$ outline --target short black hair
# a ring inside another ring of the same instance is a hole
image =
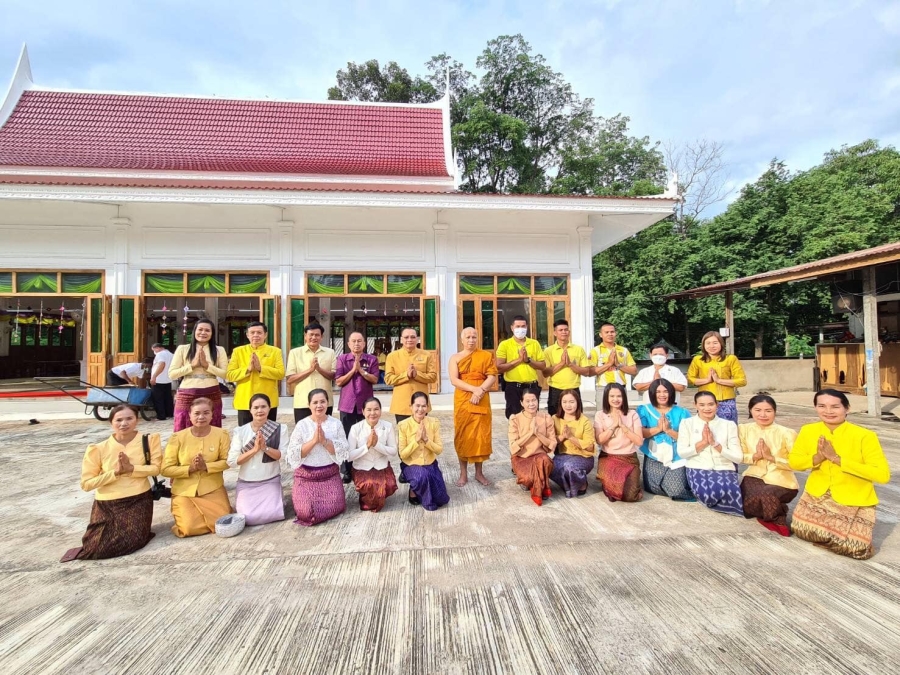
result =
[[[324,328],[318,321],[314,321],[304,326],[304,333],[306,333],[314,330],[318,330],[324,337]]]
[[[602,330],[605,326],[611,326],[615,329],[615,325],[611,322],[609,321],[605,321],[600,324],[600,325],[598,330]]]
[[[708,391],[698,391],[694,396],[694,402],[697,403],[700,398],[705,397],[709,397],[713,399],[717,403],[719,402],[716,396],[712,392]]]
[[[320,388],[315,388],[310,391],[308,395],[308,402],[310,405],[312,400],[316,395],[321,394],[326,397],[326,403],[328,400],[328,394],[324,389]]]
[[[562,325],[569,326],[569,322],[565,319],[556,319],[558,320],[554,321],[553,327],[555,330],[558,326]]]
[[[772,407],[773,411],[777,412],[777,406],[773,397],[766,392],[761,391],[758,392],[749,400],[748,411],[752,412],[753,407],[760,403],[767,403]]]
[[[412,394],[410,404],[411,405],[415,403],[416,399],[420,398],[420,397],[425,399],[427,404],[429,403],[429,399],[428,395],[424,392],[420,391],[417,391]]]
[[[657,342],[650,347],[649,351],[652,355],[653,350],[660,348],[665,350],[667,354],[671,352],[667,343],[661,342]]]
[[[512,318],[510,325],[511,325],[518,321],[523,321],[527,323],[529,321],[528,320],[525,316],[521,315],[517,315]]]
[[[256,393],[250,398],[249,405],[251,408],[255,400],[263,400],[267,406],[271,408],[271,401],[268,395],[261,393]]]
[[[269,332],[266,324],[260,321],[252,321],[247,324],[246,329],[247,330],[254,327],[262,327],[265,333]]]

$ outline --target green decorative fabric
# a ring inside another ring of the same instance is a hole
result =
[[[494,278],[489,276],[461,276],[459,282],[459,290],[461,294],[480,295],[494,295]]]
[[[253,294],[266,292],[267,275],[263,274],[231,274],[229,277],[229,292],[233,294]]]
[[[432,298],[428,298],[423,300],[424,322],[423,348],[426,350],[436,350],[437,337],[437,313],[436,300]]]
[[[226,293],[225,274],[188,274],[188,293]]]
[[[534,293],[537,295],[563,295],[567,294],[567,278],[556,276],[534,276]]]
[[[93,294],[102,292],[102,273],[62,273],[62,292],[66,293],[81,294]]]
[[[313,294],[336,295],[340,295],[344,293],[344,275],[309,275],[307,278],[307,292]]]
[[[531,278],[526,276],[524,277],[500,276],[497,281],[497,293],[503,295],[529,295],[531,292]]]
[[[290,333],[291,349],[304,346],[304,333],[303,329],[306,323],[305,316],[305,300],[295,298],[290,300],[290,323],[291,329]]]
[[[6,272],[4,273],[0,273],[0,293],[13,293],[12,272]]]
[[[423,294],[423,277],[420,275],[388,275],[387,290],[388,294],[406,295],[413,294]]]
[[[118,335],[119,341],[118,348],[118,352],[123,353],[135,352],[135,335],[134,328],[135,300],[131,298],[119,298],[118,325]]]
[[[17,292],[28,293],[36,293],[41,292],[56,293],[58,289],[57,275],[38,272],[18,272],[16,278]]]
[[[379,294],[384,294],[384,277],[381,275],[349,275],[348,282],[348,293]]]
[[[184,283],[184,274],[179,274],[150,273],[145,275],[144,292],[149,293],[180,294],[185,292]]]

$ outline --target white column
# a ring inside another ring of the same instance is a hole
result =
[[[449,224],[434,221],[432,225],[434,236],[435,282],[433,288],[428,289],[428,294],[438,296],[440,304],[440,363],[441,384],[440,389],[441,393],[452,391],[448,373],[448,366],[450,357],[456,350],[456,332],[455,285],[448,280],[447,264],[449,245]]]
[[[577,280],[573,274],[572,295],[572,313],[571,338],[574,343],[583,347],[588,354],[594,345],[593,326],[593,284],[592,261],[592,244],[591,239],[593,228],[590,224],[577,227],[578,237],[578,262],[579,272]],[[593,400],[593,394],[595,387],[594,378],[582,378],[582,398],[587,401]]]
[[[293,239],[294,221],[281,220],[276,223],[277,227],[279,265],[278,270],[279,281],[278,286],[281,310],[280,343],[285,354],[290,349],[287,343],[289,302],[287,297],[292,294],[291,282],[293,258]]]
[[[122,295],[129,295],[128,280],[128,239],[131,226],[131,219],[126,217],[112,217],[110,221],[113,246],[112,248],[113,274],[112,284],[108,285],[106,293],[115,297]],[[141,289],[135,289],[135,294],[141,294]]]

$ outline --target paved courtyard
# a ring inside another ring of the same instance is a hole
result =
[[[109,426],[91,419],[0,423],[0,490],[0,673],[29,673],[417,673],[900,673],[900,535],[896,530],[900,499],[900,424],[851,417],[877,430],[895,473],[890,485],[878,487],[877,555],[868,562],[853,561],[766,531],[754,522],[649,495],[638,504],[609,503],[593,482],[587,496],[570,500],[556,495],[540,509],[516,485],[510,469],[505,417],[494,410],[494,454],[484,471],[494,485],[456,488],[451,413],[439,410],[446,450],[440,462],[452,497],[449,506],[432,513],[407,505],[405,485],[379,514],[361,512],[351,485],[345,515],[311,529],[286,522],[250,529],[231,540],[208,536],[179,540],[172,534],[168,500],[155,504],[153,542],[135,555],[106,561],[57,563],[64,550],[80,543],[93,498],[77,486],[85,444],[107,437]],[[795,428],[815,418],[812,408],[783,404],[778,421]],[[142,423],[142,431],[170,432],[170,422]],[[228,471],[225,485],[233,491],[237,471]],[[285,467],[283,482],[289,504],[290,474]]]

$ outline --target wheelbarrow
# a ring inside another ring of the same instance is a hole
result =
[[[83,398],[76,395],[64,387],[57,384],[53,381],[35,377],[36,381],[58,390],[85,405],[85,415],[92,414],[98,421],[109,421],[110,409],[121,404],[126,404],[136,408],[143,419],[150,422],[153,418],[148,413],[153,410],[151,398],[151,390],[128,385],[100,387],[78,380],[80,386],[87,387],[87,395]]]

